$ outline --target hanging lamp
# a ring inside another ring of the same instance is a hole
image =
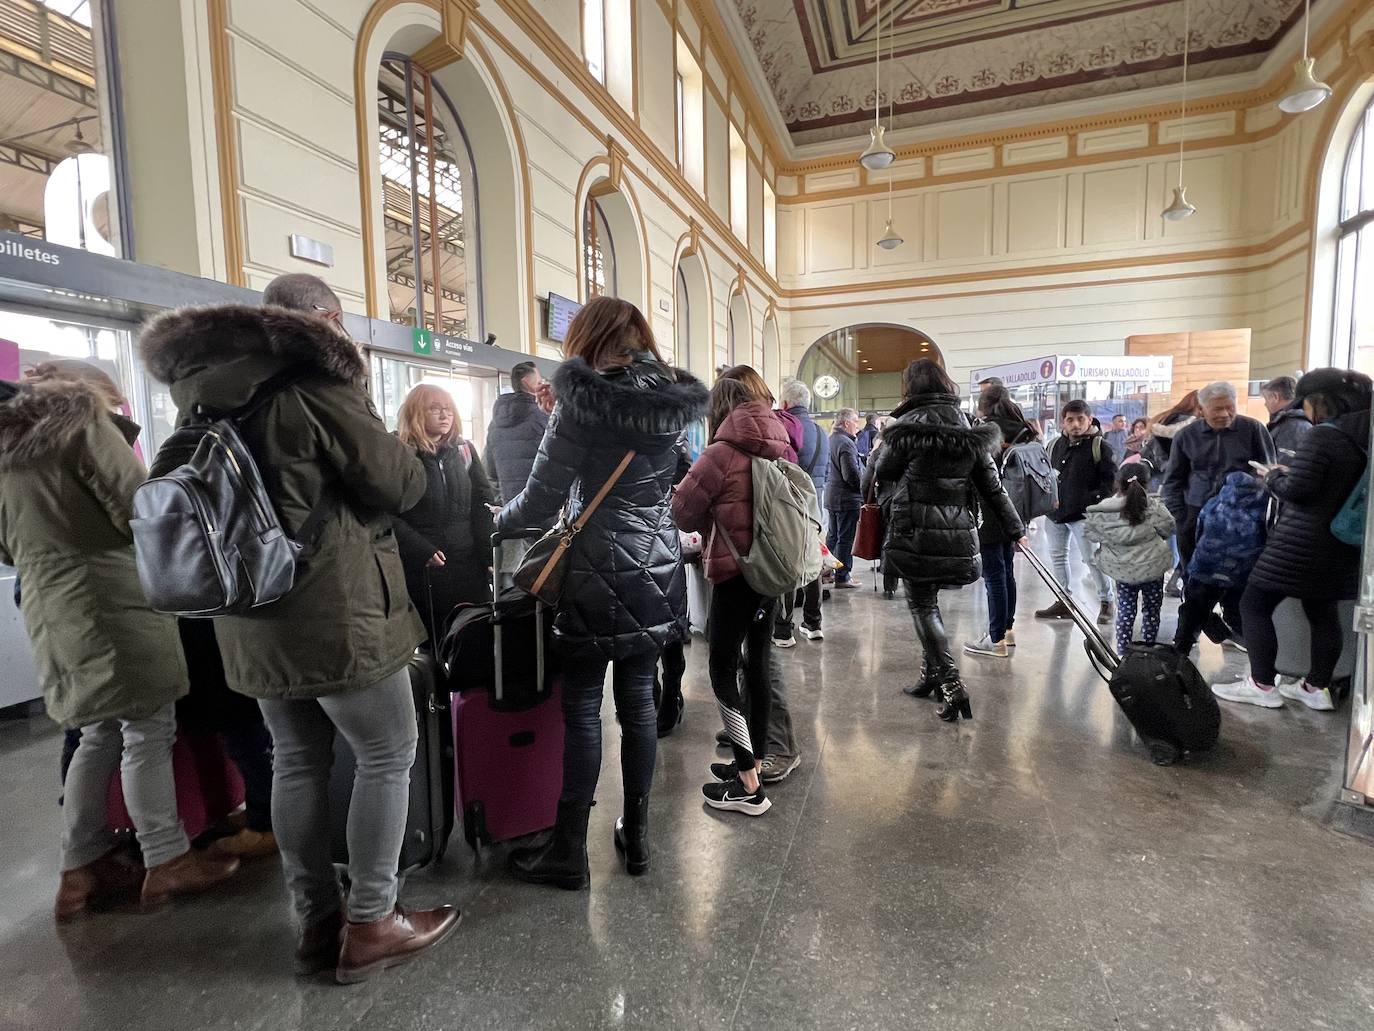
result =
[[[1186,137],[1186,127],[1188,68],[1191,37],[1191,0],[1185,0],[1185,28],[1181,108],[1179,130],[1179,171],[1178,182],[1174,189],[1172,202],[1161,214],[1162,218],[1169,221],[1181,221],[1193,215],[1197,209],[1187,200],[1184,182],[1184,145]]]
[[[870,142],[859,158],[860,164],[866,169],[872,171],[885,169],[895,161],[895,152],[885,143],[884,130],[880,120],[881,107],[880,98],[881,15],[881,3],[879,3],[875,39],[875,124],[870,130]]]
[[[903,237],[896,232],[893,225],[892,206],[893,182],[896,172],[890,172],[888,176],[888,207],[884,233],[876,242],[877,247],[889,251],[896,249],[904,243]],[[889,78],[889,124],[892,124],[894,109],[893,95],[892,68],[895,55],[895,34],[890,31]]]
[[[1330,97],[1333,92],[1330,87],[1316,78],[1314,69],[1315,61],[1309,54],[1310,0],[1306,0],[1303,37],[1303,56],[1295,63],[1293,80],[1288,90],[1278,103],[1278,107],[1287,113],[1298,114],[1314,109]]]

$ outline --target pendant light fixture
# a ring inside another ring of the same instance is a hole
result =
[[[902,245],[905,241],[893,228],[892,205],[893,181],[895,177],[895,171],[890,171],[888,177],[888,208],[884,234],[876,242],[876,246],[884,250],[891,251]],[[894,111],[894,86],[892,69],[895,57],[895,31],[889,33],[890,41],[889,64],[889,125],[892,124]]]
[[[1304,20],[1303,45],[1303,57],[1295,64],[1293,80],[1288,91],[1278,103],[1278,107],[1287,113],[1298,114],[1314,109],[1331,96],[1332,92],[1330,87],[1316,78],[1314,70],[1315,60],[1308,54],[1310,23],[1310,0],[1306,0]]]
[[[1162,212],[1162,218],[1169,221],[1181,221],[1193,215],[1197,209],[1187,200],[1183,177],[1184,171],[1184,146],[1186,135],[1187,91],[1191,25],[1191,0],[1185,0],[1185,27],[1181,108],[1179,128],[1179,170],[1178,183],[1174,189],[1173,199],[1169,206]]]
[[[886,143],[884,137],[884,128],[881,123],[880,81],[881,33],[881,0],[878,5],[875,35],[875,122],[870,131],[870,143],[860,156],[859,161],[864,168],[871,171],[887,168],[895,159],[895,153]]]

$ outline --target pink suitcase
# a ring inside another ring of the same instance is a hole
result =
[[[503,604],[489,607],[494,662],[492,682],[464,687],[464,667],[447,668],[451,688],[456,688],[452,706],[454,734],[457,816],[462,820],[464,837],[472,848],[516,838],[553,827],[561,788],[564,735],[560,681],[545,664],[547,638],[544,607],[536,604],[533,618],[510,618],[503,634]],[[515,633],[533,638],[535,663],[516,663],[530,683],[509,683],[503,663],[503,645],[528,656],[525,640],[508,638]],[[493,535],[495,569],[502,569],[500,535]]]
[[[212,735],[189,736],[179,730],[174,744],[172,757],[178,812],[187,836],[193,841],[243,804],[244,786],[237,767],[228,759],[218,738]],[[133,825],[124,800],[121,777],[117,774],[111,778],[107,802],[107,823],[112,830],[133,830]]]

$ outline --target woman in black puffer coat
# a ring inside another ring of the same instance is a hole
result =
[[[661,361],[647,321],[632,304],[604,296],[591,301],[573,320],[564,348],[565,358],[552,383],[556,404],[525,489],[496,518],[502,531],[548,524],[568,502],[575,520],[630,453],[635,453],[623,473],[575,539],[553,628],[563,659],[563,705],[566,728],[563,786],[553,835],[547,843],[511,853],[511,870],[522,879],[576,890],[590,883],[585,838],[601,762],[601,699],[607,664],[614,663],[614,694],[622,736],[621,761],[625,801],[625,818],[617,823],[615,843],[633,874],[647,871],[647,806],[655,759],[656,729],[653,683],[658,658],[666,643],[682,639],[686,631],[686,584],[677,529],[667,508],[680,457],[676,445],[687,426],[704,415],[709,392],[694,377]]]
[[[941,703],[936,714],[943,720],[971,719],[971,707],[943,626],[937,598],[941,587],[972,584],[980,575],[978,531],[980,501],[988,519],[997,519],[1013,539],[1023,539],[1024,528],[999,481],[993,455],[1001,440],[999,429],[989,424],[974,426],[958,404],[957,386],[936,363],[923,358],[909,365],[904,375],[904,403],[892,413],[895,420],[884,428],[884,442],[875,474],[879,484],[893,484],[887,503],[883,571],[905,580],[908,603],[924,653],[921,682],[905,691],[920,698],[938,691]]]
[[[1317,710],[1334,709],[1330,686],[1343,644],[1337,602],[1359,596],[1360,550],[1334,537],[1330,524],[1366,472],[1370,430],[1371,382],[1367,375],[1328,367],[1307,373],[1297,383],[1296,398],[1313,424],[1287,466],[1276,466],[1265,476],[1265,486],[1280,503],[1279,517],[1249,578],[1241,603],[1242,628],[1250,660],[1250,675],[1235,684],[1214,685],[1218,697],[1270,707],[1281,707],[1280,693]],[[1309,673],[1302,683],[1275,689],[1278,644],[1272,617],[1276,608],[1285,597],[1299,598],[1311,627]]]
[[[436,643],[448,615],[459,604],[480,604],[490,600],[492,509],[496,499],[484,467],[473,445],[462,438],[462,427],[451,394],[437,386],[421,384],[409,392],[398,413],[398,438],[415,449],[426,470],[426,493],[417,505],[394,520],[409,596],[425,624],[431,641]]]

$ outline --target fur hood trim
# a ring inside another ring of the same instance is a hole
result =
[[[603,374],[593,370],[582,358],[573,358],[560,365],[553,378],[553,390],[558,406],[567,417],[584,425],[600,425],[643,434],[677,434],[705,414],[709,396],[707,388],[688,372],[647,358],[639,358],[624,370]]]
[[[21,387],[9,400],[0,405],[0,472],[9,472],[36,464],[62,452],[104,413],[98,395],[86,385],[69,381],[56,381]]]
[[[250,354],[278,356],[286,365],[310,364],[329,377],[347,382],[360,382],[366,370],[358,346],[315,317],[280,307],[223,306],[182,308],[159,315],[146,325],[139,340],[140,353],[151,375],[163,384],[174,384],[207,367]]]
[[[913,455],[956,454],[975,456],[980,452],[995,453],[1002,441],[1001,430],[993,423],[983,423],[972,426],[953,425],[941,422],[929,422],[903,419],[884,428],[885,446]]]

